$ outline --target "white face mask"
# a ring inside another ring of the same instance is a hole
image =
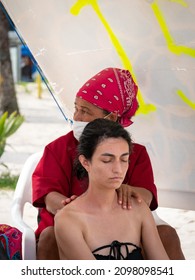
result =
[[[77,121],[73,121],[73,125],[72,126],[74,136],[79,142],[79,139],[85,127],[89,122]]]

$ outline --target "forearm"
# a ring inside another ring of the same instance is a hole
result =
[[[67,198],[63,195],[57,192],[51,192],[45,196],[45,203],[47,211],[53,214],[54,215],[55,215],[57,211],[63,207],[65,205],[61,202],[63,201]]]

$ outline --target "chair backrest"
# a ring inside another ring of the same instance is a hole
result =
[[[36,259],[36,241],[35,236],[34,229],[25,222],[23,218],[24,216],[24,207],[26,203],[32,204],[32,174],[42,155],[42,152],[38,152],[31,155],[25,162],[19,177],[14,194],[13,202],[11,209],[11,214],[14,225],[16,227],[22,232],[22,258],[27,260],[31,260]]]

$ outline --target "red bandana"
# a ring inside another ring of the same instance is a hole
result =
[[[114,112],[118,114],[120,124],[124,127],[126,127],[132,124],[131,118],[135,113],[138,107],[138,103],[136,97],[138,88],[133,79],[129,71],[116,68],[106,68],[91,78],[81,87],[76,96],[81,98],[98,107],[109,112]]]

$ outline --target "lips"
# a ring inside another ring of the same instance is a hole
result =
[[[120,181],[124,179],[121,177],[113,177],[109,179],[116,181]]]

